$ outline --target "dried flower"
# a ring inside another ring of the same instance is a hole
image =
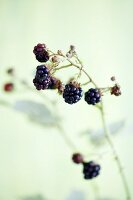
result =
[[[71,51],[70,51],[66,53],[66,55],[68,58],[72,58],[73,54]]]
[[[111,79],[111,81],[115,81],[116,80],[115,76],[112,76]]]
[[[59,57],[57,56],[53,56],[51,59],[53,63],[56,63],[60,61]]]
[[[58,50],[57,53],[58,55],[63,56],[63,54],[61,50]]]
[[[112,87],[111,88],[111,95],[120,96],[121,94],[120,86],[117,84],[116,84]]]
[[[75,52],[75,46],[74,45],[70,45],[70,50],[73,52]]]

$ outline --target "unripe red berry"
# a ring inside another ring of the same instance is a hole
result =
[[[74,163],[78,164],[83,163],[84,159],[82,154],[78,153],[76,153],[72,155],[72,159]]]
[[[13,83],[6,83],[4,86],[4,91],[9,92],[11,92],[14,88],[14,87]]]

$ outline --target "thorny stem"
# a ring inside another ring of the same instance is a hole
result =
[[[125,190],[126,200],[131,200],[130,192],[129,189],[126,177],[122,167],[121,161],[118,155],[112,140],[111,135],[107,126],[104,113],[104,107],[102,99],[101,101],[101,105],[98,107],[101,114],[102,122],[105,136],[106,140],[108,143],[111,149],[113,154],[119,171],[123,185]],[[67,57],[63,55],[62,55],[71,65],[77,68],[85,74],[89,80],[89,82],[90,82],[97,88],[98,88],[97,84],[94,82],[90,75],[86,72],[82,63],[79,59],[77,55],[76,58],[78,62],[80,65],[80,66],[72,61],[72,60]]]

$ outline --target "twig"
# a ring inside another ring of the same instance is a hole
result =
[[[65,65],[54,69],[56,71],[60,70],[61,69],[67,68],[73,65],[71,64],[67,64],[69,65]]]
[[[129,189],[125,174],[123,170],[123,168],[119,157],[116,150],[112,140],[111,135],[109,132],[109,130],[106,124],[106,122],[104,112],[104,106],[102,100],[101,102],[101,117],[103,125],[105,135],[106,139],[107,140],[109,145],[110,145],[110,147],[112,150],[115,160],[117,164],[118,168],[122,181],[125,191],[126,195],[126,200],[131,200],[130,192]]]
[[[57,127],[59,131],[59,132],[65,141],[72,151],[72,153],[75,152],[79,152],[77,149],[77,148],[74,143],[70,140],[65,131],[59,123],[57,123]]]

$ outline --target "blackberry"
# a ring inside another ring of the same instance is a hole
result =
[[[85,101],[89,104],[95,105],[95,104],[100,102],[101,100],[101,95],[98,89],[92,88],[88,90],[85,94]]]
[[[95,163],[92,161],[86,163],[85,161],[83,164],[83,170],[84,178],[87,179],[91,179],[99,175],[100,169],[100,165]]]
[[[72,159],[74,163],[78,164],[83,163],[84,157],[83,159],[83,155],[79,153],[76,153],[72,155]]]
[[[47,67],[44,65],[41,65],[37,66],[36,70],[37,68],[36,73],[36,75],[38,78],[45,77],[49,75],[49,71]]]
[[[33,52],[35,55],[39,54],[39,53],[44,51],[46,49],[46,45],[44,44],[39,44],[41,43],[37,44],[34,48]]]
[[[49,60],[49,56],[48,52],[44,50],[43,52],[36,55],[36,59],[40,62],[47,62]]]
[[[51,80],[48,69],[45,65],[39,65],[41,66],[37,66],[37,69],[35,77],[33,80],[33,82],[37,90],[41,90],[41,89],[43,90],[48,88],[51,82]]]
[[[38,44],[38,45],[34,47],[33,53],[35,54],[36,58],[39,62],[47,62],[49,59],[49,53],[47,52],[45,44]]]
[[[39,79],[35,77],[33,80],[34,86],[35,86],[37,90],[41,90],[48,89],[50,82],[50,77],[49,76],[43,79]]]
[[[75,83],[70,82],[69,84],[65,85],[65,88],[63,92],[63,97],[66,103],[71,104],[78,102],[81,98],[82,96],[82,92],[83,94],[82,89],[79,85],[80,84],[78,84],[74,82]]]

